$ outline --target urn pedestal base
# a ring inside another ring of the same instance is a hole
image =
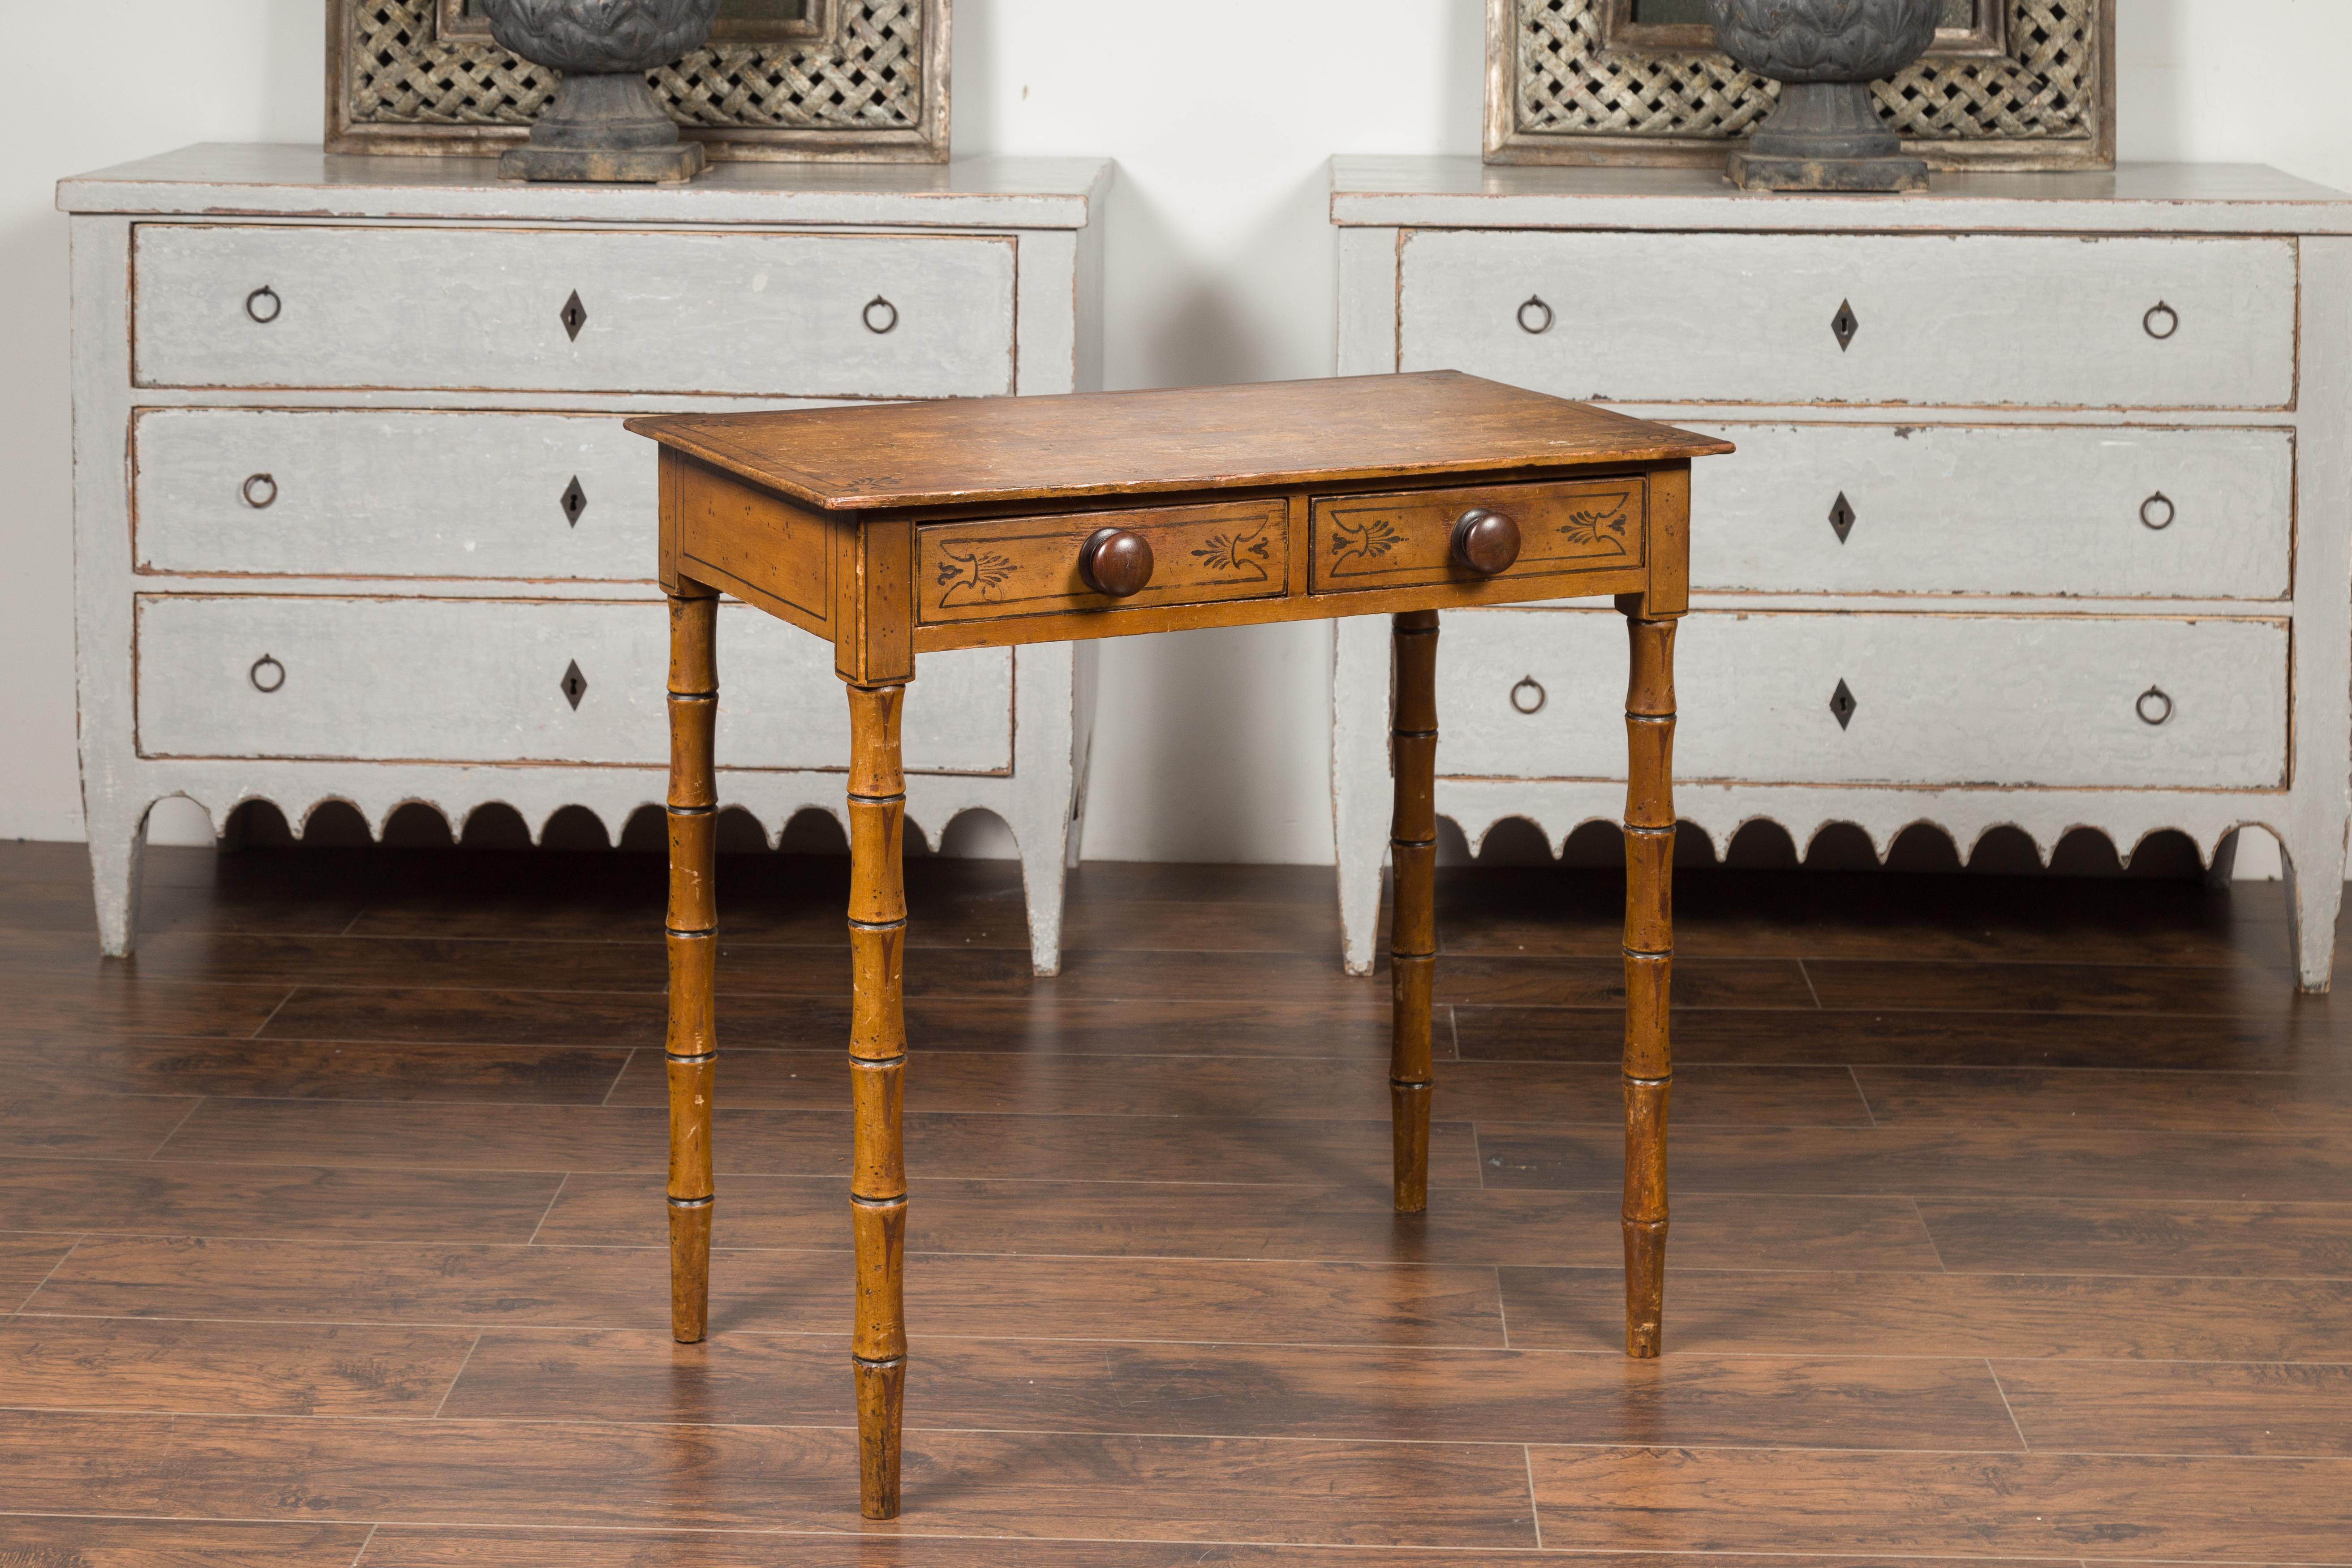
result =
[[[1864,81],[1806,81],[1783,84],[1777,107],[1743,148],[1733,152],[1727,162],[1727,178],[1742,189],[1819,192],[1883,193],[1927,189],[1927,171],[1924,160],[1904,153],[1899,138],[1882,122]]]
[[[527,145],[509,149],[500,156],[499,175],[504,179],[541,182],[627,183],[685,183],[696,177],[707,165],[701,143],[682,142],[667,147],[622,149],[555,147]]]
[[[1823,159],[1764,155],[1737,151],[1727,157],[1726,174],[1731,184],[1744,190],[1873,194],[1926,190],[1928,186],[1928,171],[1924,160],[1910,157],[1841,159]]]
[[[532,129],[528,143],[507,151],[500,158],[501,178],[538,181],[614,183],[684,183],[702,172],[706,161],[702,144],[683,141],[677,127],[654,97],[642,72],[567,74],[549,109]]]

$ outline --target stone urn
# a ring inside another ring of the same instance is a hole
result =
[[[1866,84],[1895,74],[1932,46],[1942,9],[1941,0],[1706,0],[1719,45],[1740,67],[1783,84],[1776,110],[1728,161],[1727,175],[1741,188],[1802,191],[1882,192],[1925,189],[1928,179],[1924,161],[1906,154],[1876,112]]]
[[[646,82],[645,72],[680,58],[708,39],[720,0],[475,0],[499,45],[534,63],[564,73],[554,100],[534,126],[526,145],[508,151],[501,159],[501,176],[541,181],[672,183],[691,179],[705,164],[701,144],[684,141]]]

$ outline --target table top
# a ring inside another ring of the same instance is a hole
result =
[[[638,417],[626,427],[763,487],[827,510],[856,511],[1052,499],[1183,492],[1665,461],[1732,451],[1720,440],[1453,371],[1141,392],[951,400],[761,413]]]

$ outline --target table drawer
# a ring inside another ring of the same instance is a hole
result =
[[[1592,481],[1505,484],[1320,498],[1312,503],[1310,591],[1341,593],[1444,584],[1557,578],[1561,595],[1574,593],[1573,577],[1595,572],[1617,572],[1643,564],[1646,542],[1645,483],[1639,477]],[[1474,508],[1500,511],[1517,525],[1522,544],[1516,563],[1489,580],[1454,561],[1451,542],[1457,520]]]
[[[1013,390],[1015,244],[1010,237],[536,230],[476,228],[140,224],[134,237],[134,383],[155,386],[496,389],[584,393],[714,393],[783,396],[922,397],[1008,394]]]
[[[1277,499],[930,525],[918,530],[916,573],[918,620],[931,625],[1060,613],[1226,602],[1283,595],[1288,580],[1287,504]],[[1088,537],[1106,528],[1139,533],[1151,546],[1152,570],[1146,586],[1119,599],[1093,591],[1079,576],[1079,555]]]
[[[2281,408],[2294,401],[2297,263],[2294,241],[2271,238],[1711,235],[1591,232],[1417,231],[1405,238],[1400,271],[1401,369],[1454,368],[1570,397],[1621,403],[1874,404],[2053,406]],[[1853,331],[1840,341],[1842,307]]]
[[[2088,787],[2275,788],[2285,784],[2290,637],[2278,620],[1715,612],[1689,616],[1677,637],[1675,772],[1684,781]],[[1453,777],[1622,778],[1625,631],[1614,612],[1484,609],[1444,616],[1439,650],[1440,773]],[[1853,703],[1843,725],[1832,705],[1842,682]]]
[[[428,598],[145,595],[138,598],[136,637],[138,748],[142,756],[667,765],[667,622],[661,602],[565,602]],[[720,609],[719,642],[722,695],[717,755],[722,767],[842,768],[848,754],[846,708],[829,645],[748,607],[729,603]],[[1001,648],[929,654],[908,692],[904,722],[905,764],[915,773],[1004,773],[1012,766],[1012,654]],[[575,666],[585,686],[574,702],[566,675]]]
[[[1694,466],[1694,513],[1706,521],[1691,542],[1694,589],[1784,593],[2026,595],[2100,598],[2285,598],[2291,592],[2295,461],[2293,432],[2279,429],[1737,424],[1694,426],[1735,441],[1738,453]]]
[[[612,417],[589,415],[149,408],[133,416],[134,533],[138,570],[148,573],[369,577],[646,580],[656,574],[657,502],[655,449]]]

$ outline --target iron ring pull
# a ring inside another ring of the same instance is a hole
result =
[[[253,290],[246,297],[245,309],[250,319],[259,324],[268,324],[278,319],[282,310],[282,301],[270,286],[265,285]],[[268,307],[266,314],[261,307],[266,300]]]
[[[1545,688],[1530,675],[1524,677],[1510,689],[1509,699],[1514,710],[1524,715],[1531,715],[1538,711],[1545,706],[1548,697]],[[1522,700],[1522,691],[1532,692],[1532,702]]]
[[[2173,716],[2174,709],[2173,700],[2158,687],[2153,685],[2136,700],[2136,712],[2140,721],[2152,727],[2162,726]],[[2151,702],[2158,706],[2151,717]]]
[[[878,335],[887,334],[898,324],[899,315],[895,305],[878,293],[862,310],[861,318],[867,330]],[[880,326],[876,323],[876,313],[877,308],[887,314]]]
[[[2159,300],[2143,318],[2143,328],[2150,337],[2161,341],[2168,339],[2176,333],[2179,324],[2179,315],[2166,302]],[[2160,316],[2163,330],[2158,331]]]
[[[248,476],[240,488],[241,497],[247,505],[256,510],[267,510],[278,498],[278,490],[273,476],[265,471]]]
[[[2154,493],[2144,501],[2139,510],[2140,520],[2146,527],[2153,531],[2161,531],[2171,525],[2177,515],[2175,505],[2162,491]],[[2155,510],[2161,507],[2160,517]]]
[[[1555,316],[1551,307],[1538,296],[1532,295],[1517,308],[1517,323],[1523,331],[1532,335],[1539,335],[1549,331],[1554,323]],[[1530,324],[1529,313],[1531,310],[1540,313],[1539,322]]]
[[[249,680],[256,689],[265,694],[274,693],[284,686],[287,672],[284,666],[271,656],[266,653],[251,666],[248,673]],[[272,672],[265,682],[265,671]]]

